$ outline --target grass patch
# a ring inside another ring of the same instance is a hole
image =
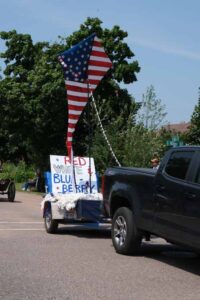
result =
[[[33,189],[30,191],[24,191],[22,190],[22,186],[24,183],[25,182],[21,183],[15,182],[16,191],[20,191],[21,192],[30,194],[31,193],[32,194],[43,195],[46,193],[38,192],[37,191]]]

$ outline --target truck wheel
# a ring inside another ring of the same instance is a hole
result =
[[[52,234],[57,232],[58,224],[58,222],[57,221],[52,219],[52,214],[50,205],[49,205],[45,208],[44,215],[44,220],[45,228],[47,233],[51,233]]]
[[[117,253],[124,254],[137,254],[140,248],[142,237],[138,232],[134,221],[134,216],[130,208],[124,207],[120,207],[115,213],[112,222],[112,239],[113,245]]]
[[[8,200],[9,202],[13,202],[15,198],[15,195],[16,191],[14,182],[11,182],[8,189]]]

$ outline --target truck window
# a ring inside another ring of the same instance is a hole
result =
[[[193,182],[200,184],[200,167],[199,165],[198,169],[195,179],[195,181]]]
[[[166,173],[171,176],[181,179],[185,179],[191,160],[195,152],[191,151],[180,152],[176,151],[178,152],[173,152],[167,163],[165,170]]]

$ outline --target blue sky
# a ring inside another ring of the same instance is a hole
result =
[[[102,27],[111,29],[115,25],[119,25],[122,29],[128,32],[127,43],[135,54],[135,58],[139,63],[141,67],[137,82],[126,86],[129,92],[135,97],[136,101],[142,101],[142,95],[151,84],[154,86],[157,96],[166,107],[167,115],[166,120],[170,123],[176,123],[189,121],[195,106],[198,102],[198,89],[200,86],[200,40],[199,36],[200,20],[199,16],[200,8],[200,1],[196,0],[170,0],[166,1],[154,0],[140,0],[142,1],[130,0],[119,1],[113,0],[78,0],[74,1],[64,0],[0,0],[0,30],[8,31],[14,29],[21,33],[27,33],[31,35],[34,41],[45,41],[54,42],[60,34],[62,36],[67,36],[79,29],[79,25],[85,21],[87,17],[99,17],[103,22]],[[0,43],[1,51],[4,45]]]

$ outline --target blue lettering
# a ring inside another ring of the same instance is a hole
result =
[[[62,192],[63,194],[67,193],[67,185],[62,185]]]
[[[81,192],[84,193],[90,193],[90,188],[88,186],[84,185],[82,185],[81,188]],[[91,193],[93,193],[93,189],[94,191],[96,187],[95,184],[91,186]]]
[[[81,192],[83,193],[87,193],[87,190],[86,185],[81,185]]]
[[[72,182],[71,180],[71,176],[70,175],[66,175],[58,174],[54,173],[53,176],[53,182],[56,183],[61,183],[65,184],[66,183],[68,184]]]
[[[68,193],[72,193],[73,191],[71,183],[70,185],[63,184],[62,187],[62,193],[65,193],[63,194]]]
[[[61,179],[61,183],[65,183],[69,184],[71,181],[71,176],[69,175],[60,175]]]
[[[68,192],[71,193],[73,192],[73,189],[71,184],[69,185],[68,186]]]
[[[76,192],[80,193],[81,191],[81,187],[78,185],[76,185]]]
[[[60,177],[61,179],[61,183],[65,183],[65,181],[63,179],[63,175],[61,173]]]
[[[72,184],[64,184],[66,183],[62,184],[62,189],[61,193],[65,194],[66,193],[73,193],[73,188]],[[90,190],[88,186],[84,185],[76,185],[76,192],[78,193],[82,192],[83,193],[90,193]],[[55,183],[59,183],[62,182],[62,183],[64,182],[59,180],[62,179],[61,176],[58,175],[60,174],[54,174],[54,181]],[[96,185],[95,184],[91,186],[91,192],[92,194],[95,189],[96,189]]]
[[[53,179],[55,184],[56,183],[60,183],[60,179],[59,176],[60,178],[59,174],[54,174]]]
[[[70,183],[71,181],[71,176],[69,175],[65,175],[65,181],[66,183]]]

